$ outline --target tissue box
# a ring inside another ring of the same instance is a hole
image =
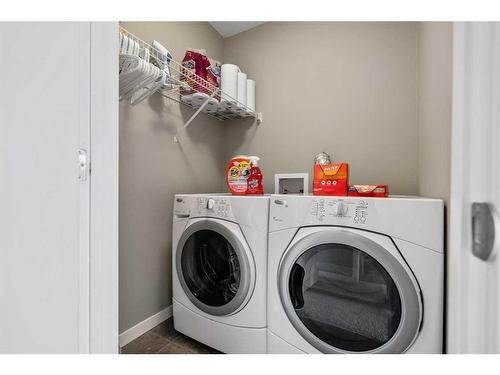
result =
[[[348,196],[374,197],[387,197],[389,193],[387,185],[353,185],[349,187],[348,192]]]
[[[314,165],[313,195],[327,195],[346,196],[348,191],[348,163],[334,163],[332,164],[328,164],[322,165],[318,164]]]

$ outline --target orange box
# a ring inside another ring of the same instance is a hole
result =
[[[322,165],[318,164],[314,165],[313,194],[316,195],[326,195],[347,196],[348,188],[348,179],[349,175],[347,163],[334,163],[332,164],[328,164]]]

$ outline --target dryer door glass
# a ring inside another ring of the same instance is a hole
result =
[[[288,286],[291,302],[300,320],[309,332],[328,345],[345,351],[360,352],[373,350],[383,345],[391,339],[398,328],[401,318],[401,299],[395,284],[388,272],[372,257],[359,249],[343,244],[329,243],[312,247],[301,254],[297,259],[291,269]]]
[[[229,303],[236,295],[240,286],[241,271],[240,270],[240,263],[236,252],[232,245],[224,236],[217,232],[212,230],[204,229],[195,232],[189,236],[185,243],[182,251],[181,260],[182,273],[185,283],[194,297],[205,305],[212,306],[223,306]]]

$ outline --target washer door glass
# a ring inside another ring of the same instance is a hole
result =
[[[302,253],[294,263],[290,272],[288,286],[290,299],[297,316],[309,332],[328,345],[345,351],[356,352],[370,351],[380,347],[391,339],[399,327],[402,313],[401,300],[397,287],[389,274],[378,261],[366,253],[350,245],[335,243],[328,243],[312,247]]]
[[[239,289],[240,285],[241,275],[240,262],[233,246],[224,236],[217,232],[212,230],[205,229],[197,231],[189,236],[184,245],[182,252],[181,259],[182,275],[187,286],[194,297],[205,305],[217,307],[225,305],[232,301]]]

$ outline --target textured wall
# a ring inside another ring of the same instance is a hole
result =
[[[257,82],[257,108],[264,114],[264,123],[257,129],[246,121],[227,128],[227,157],[240,153],[260,155],[264,174],[266,191],[273,192],[274,173],[295,172],[312,172],[313,158],[316,153],[323,151],[330,153],[335,160],[350,162],[352,183],[388,183],[393,194],[417,194],[417,75],[418,23],[271,22],[224,40],[224,62],[235,63]]]
[[[444,199],[448,203],[450,192],[451,129],[452,83],[453,27],[452,23],[425,22],[420,25],[419,44],[419,125],[418,180],[418,195]]]

